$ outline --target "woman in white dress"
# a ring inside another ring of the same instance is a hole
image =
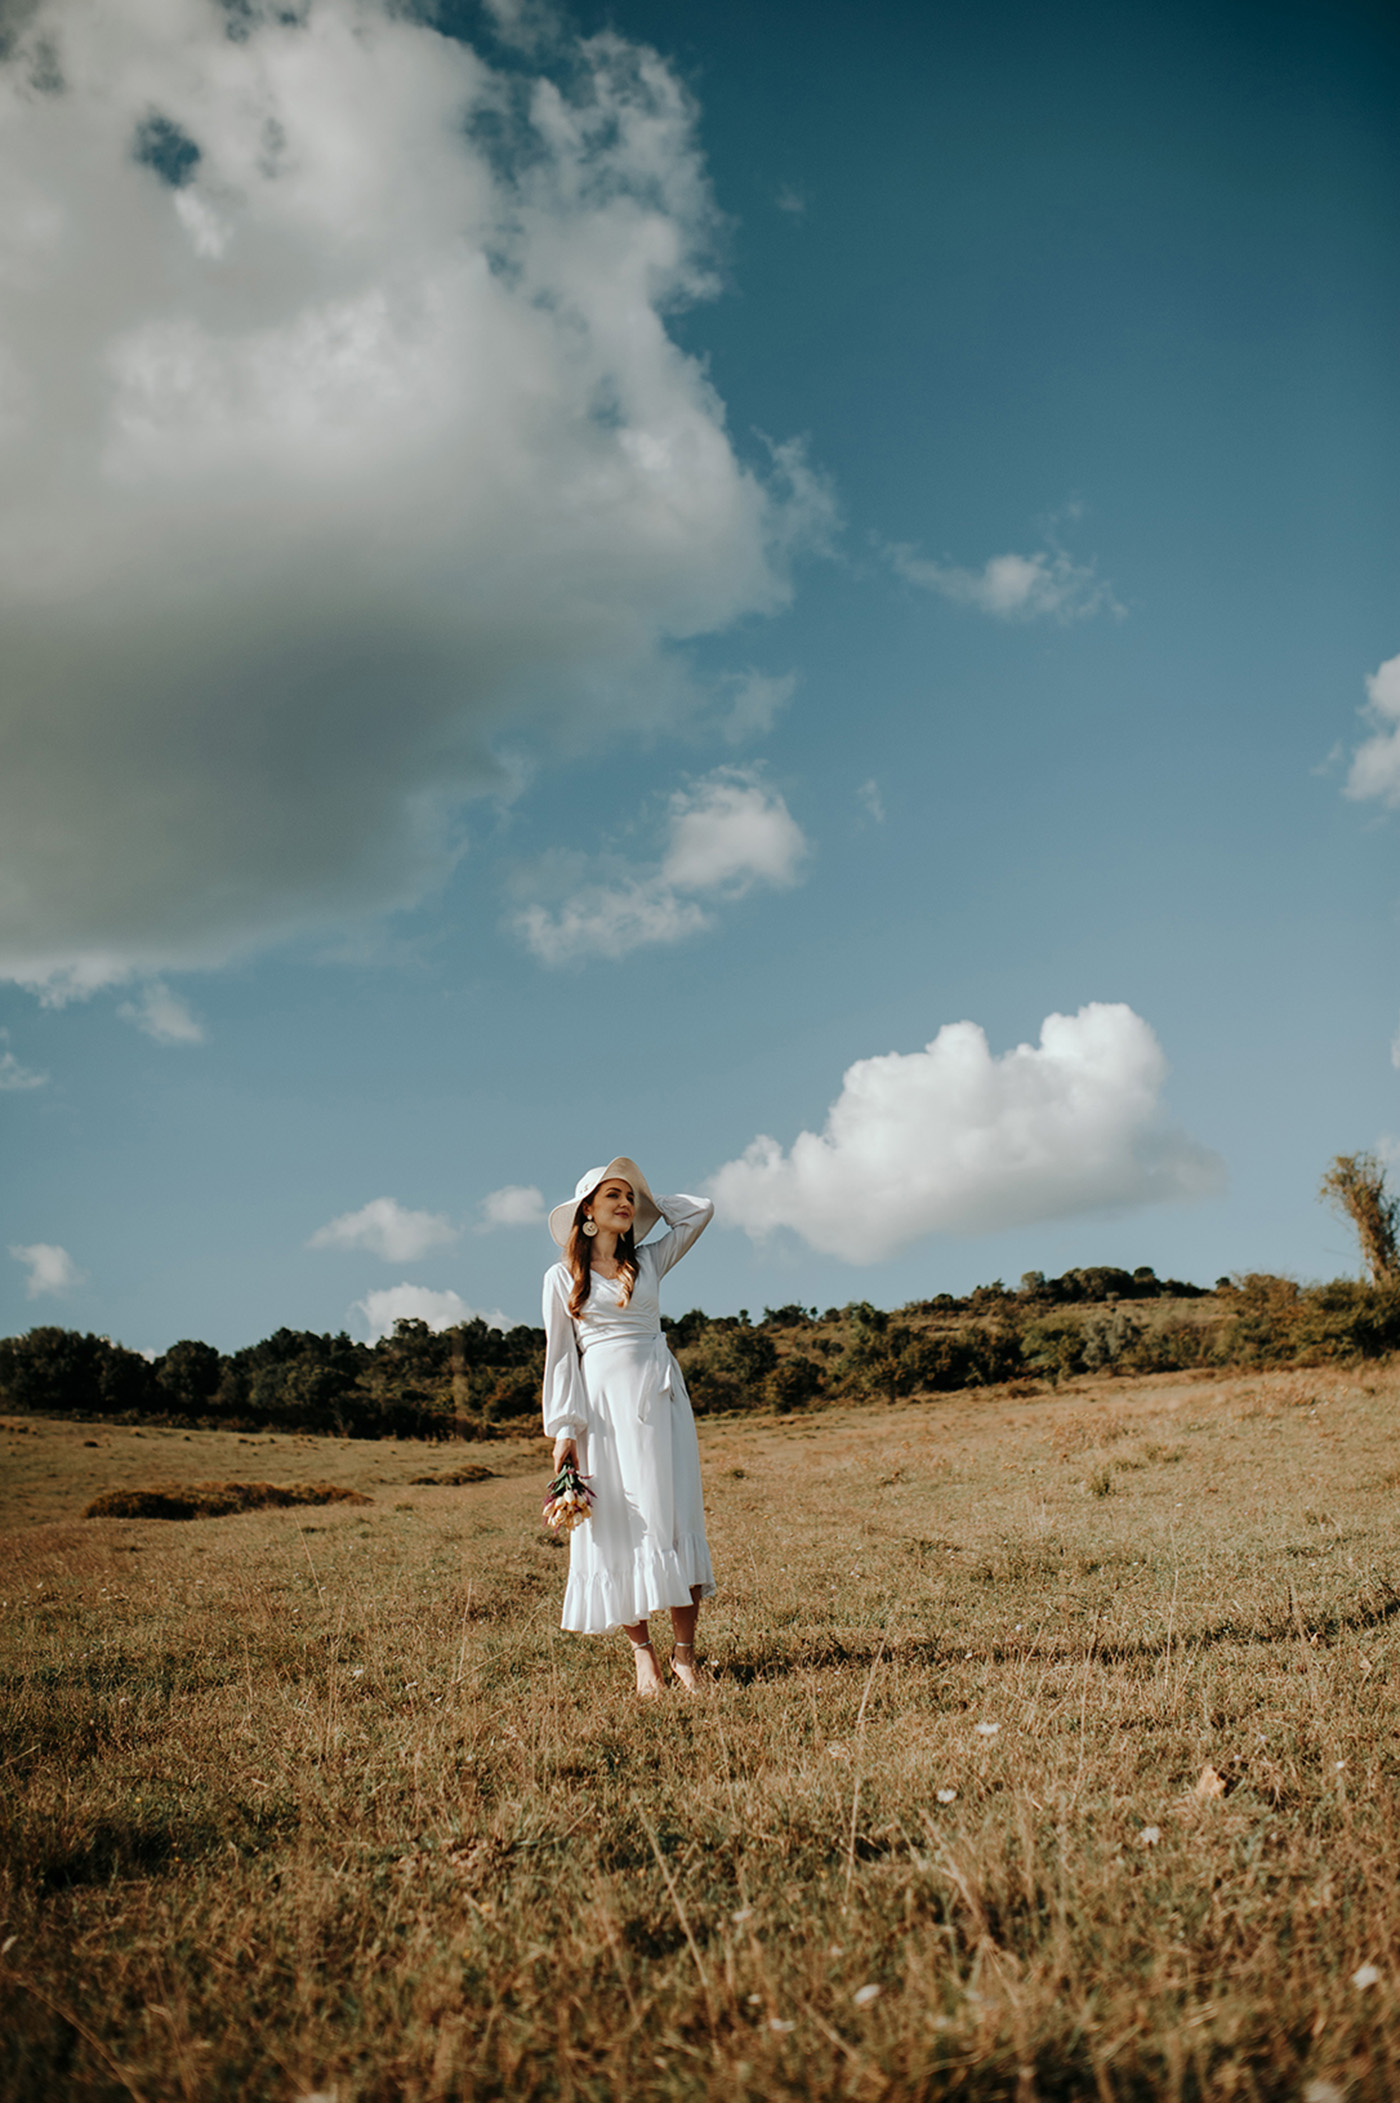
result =
[[[710,1201],[686,1196],[654,1198],[642,1172],[630,1158],[621,1157],[581,1178],[573,1197],[550,1212],[550,1232],[565,1254],[544,1276],[543,1303],[547,1343],[543,1398],[544,1431],[554,1441],[554,1470],[572,1460],[596,1493],[591,1520],[573,1531],[562,1627],[570,1632],[607,1633],[622,1627],[633,1646],[639,1694],[659,1693],[665,1681],[648,1633],[648,1616],[669,1607],[673,1630],[672,1668],[683,1685],[695,1687],[694,1642],[699,1602],[715,1590],[704,1522],[698,1443],[685,1380],[660,1331],[659,1279],[687,1252],[714,1215]],[[671,1230],[652,1244],[643,1239],[660,1218]]]

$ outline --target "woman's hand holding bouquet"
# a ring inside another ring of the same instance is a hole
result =
[[[556,1535],[567,1536],[590,1517],[595,1495],[571,1458],[565,1462],[549,1485],[542,1514],[545,1525]]]

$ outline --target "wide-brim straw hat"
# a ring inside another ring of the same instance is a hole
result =
[[[578,1204],[605,1181],[614,1178],[625,1180],[632,1186],[635,1207],[633,1226],[634,1242],[640,1244],[661,1216],[644,1173],[630,1157],[616,1157],[606,1165],[589,1171],[577,1183],[573,1198],[556,1205],[549,1214],[548,1224],[552,1239],[562,1248],[567,1246]]]

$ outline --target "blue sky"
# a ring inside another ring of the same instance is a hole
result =
[[[904,1299],[1084,1262],[1142,1263],[1203,1281],[1243,1268],[1327,1277],[1356,1267],[1348,1236],[1314,1199],[1329,1157],[1400,1135],[1395,818],[1400,782],[1396,505],[1400,34],[1380,8],[669,6],[440,9],[437,30],[348,0],[312,0],[300,25],[187,0],[46,0],[8,39],[10,314],[0,586],[6,597],[0,821],[0,1112],[4,1157],[0,1330],[59,1320],[154,1350],[188,1334],[231,1348],[283,1324],[363,1334],[410,1307],[534,1320],[548,1244],[532,1203],[624,1150],[664,1189],[715,1187],[721,1218],[672,1285],[671,1308]],[[139,145],[153,111],[199,150],[158,167]]]

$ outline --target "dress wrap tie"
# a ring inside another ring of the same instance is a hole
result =
[[[657,1334],[654,1338],[643,1340],[650,1345],[645,1376],[636,1407],[636,1421],[645,1424],[652,1422],[654,1402],[658,1396],[664,1396],[668,1403],[675,1401],[678,1393],[688,1398],[680,1368],[666,1342],[664,1334]],[[578,1344],[581,1358],[590,1351],[615,1345],[619,1340],[616,1335],[605,1331],[598,1334],[579,1333]],[[627,1339],[631,1348],[637,1350],[637,1340]]]

